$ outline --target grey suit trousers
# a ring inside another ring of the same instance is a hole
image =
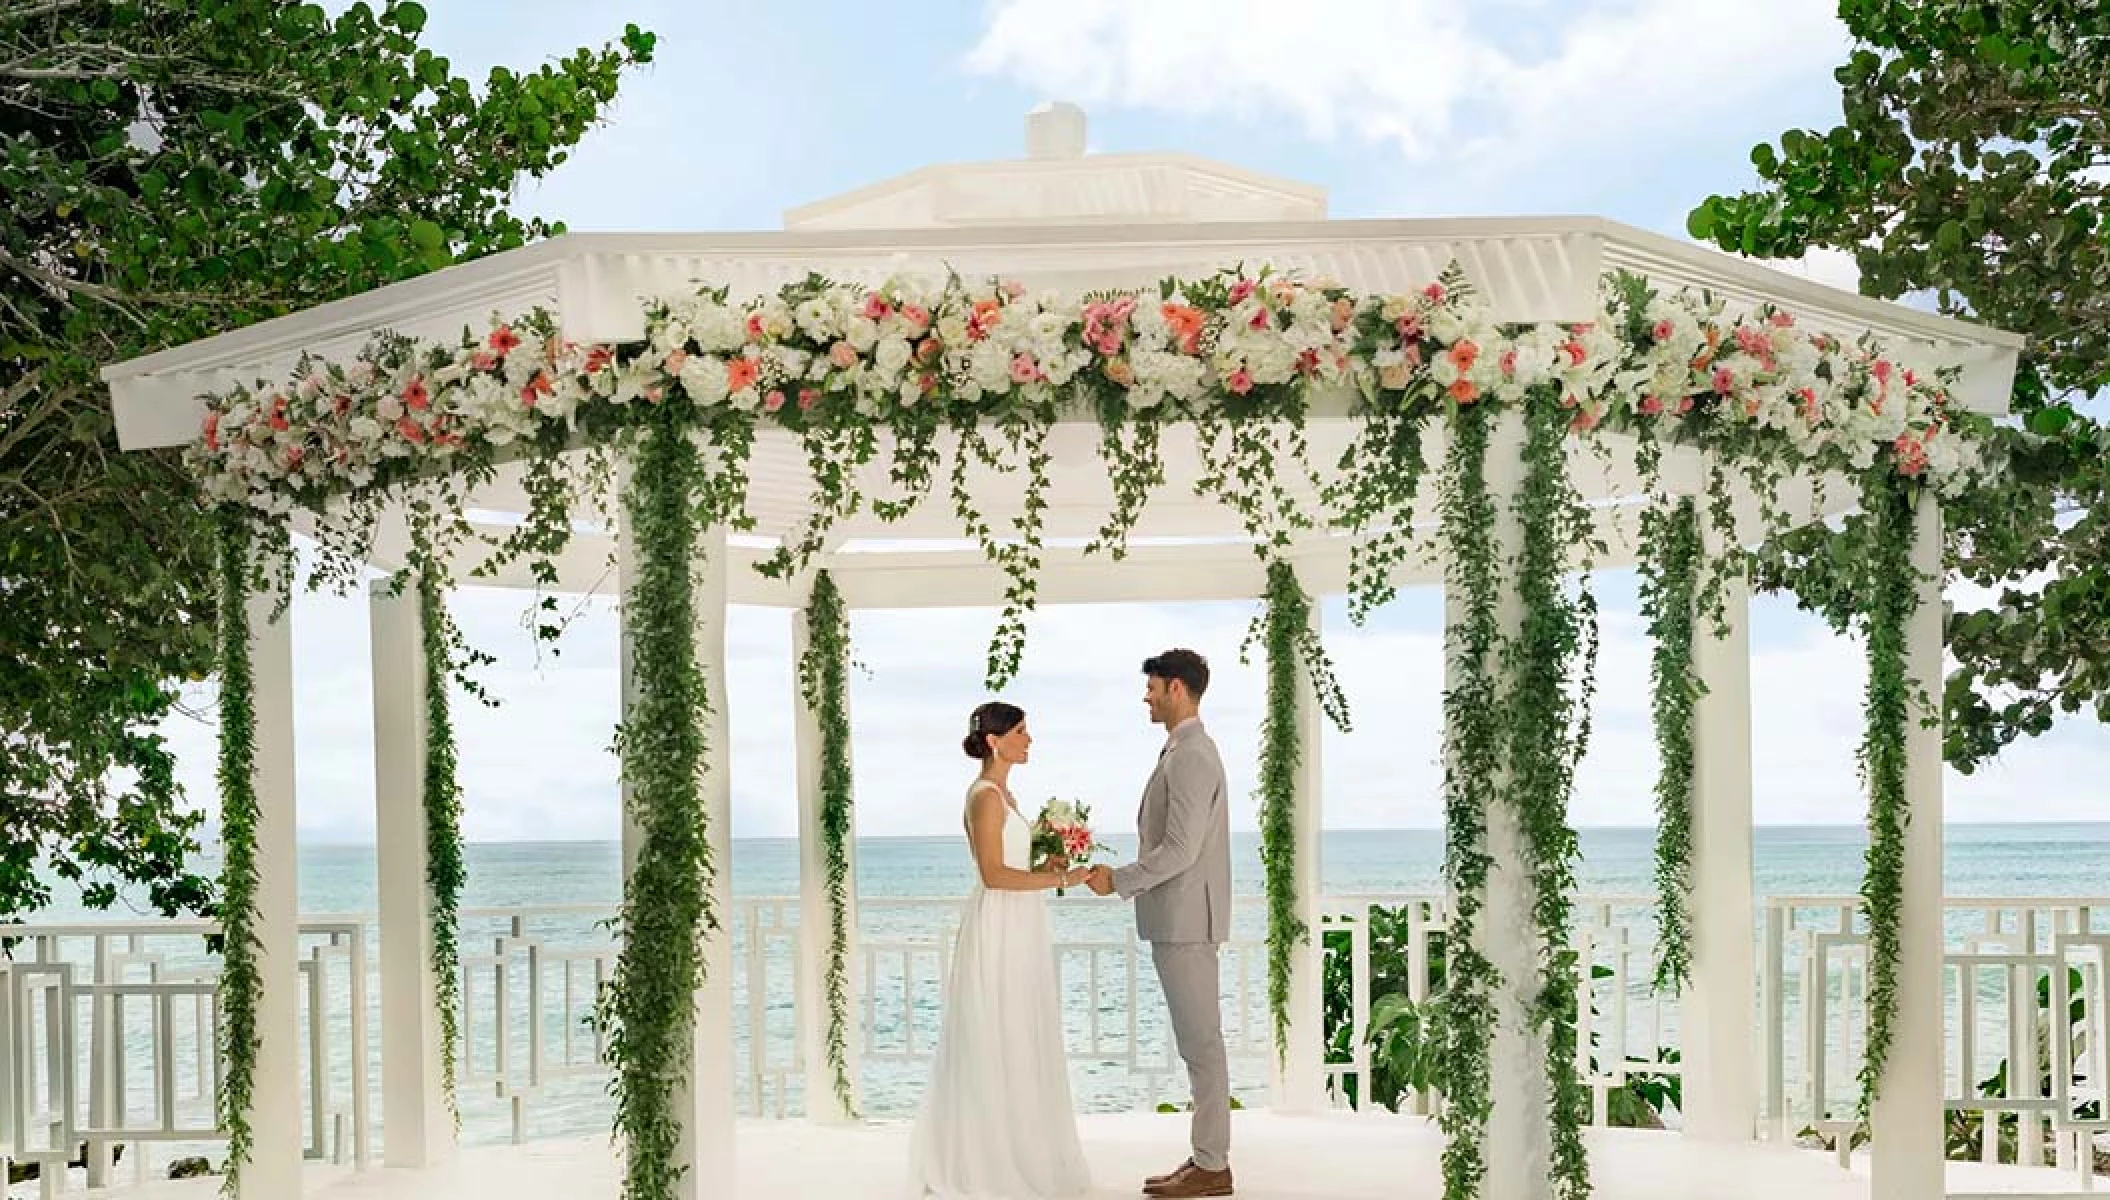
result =
[[[1214,1171],[1227,1167],[1230,1139],[1230,1095],[1226,1046],[1222,1032],[1219,945],[1209,942],[1153,942],[1153,962],[1167,1002],[1177,1049],[1188,1070],[1193,1106],[1191,1133],[1193,1162],[1202,1169]]]

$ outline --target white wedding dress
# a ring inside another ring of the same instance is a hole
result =
[[[945,998],[942,1033],[911,1147],[912,1194],[952,1200],[1043,1200],[1081,1196],[1090,1190],[1089,1174],[1078,1137],[1066,1061],[1050,921],[1044,891],[987,890],[977,879],[964,907]],[[1009,805],[1001,846],[1005,866],[1030,870],[1030,825]],[[967,794],[970,806],[976,790],[994,785],[979,781]]]

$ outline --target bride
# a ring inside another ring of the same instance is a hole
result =
[[[1080,869],[1030,870],[1031,825],[1007,787],[1011,768],[1027,761],[1032,741],[1021,708],[993,701],[974,710],[963,748],[983,765],[965,797],[965,826],[979,879],[965,903],[945,1000],[944,1022],[929,1084],[912,1139],[912,1182],[916,1195],[955,1200],[1034,1200],[1082,1195],[1091,1189],[1072,1106],[1045,890],[1079,885],[1088,873]]]

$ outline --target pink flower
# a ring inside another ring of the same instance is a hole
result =
[[[763,404],[766,411],[773,413],[780,411],[786,404],[786,396],[781,390],[773,389],[764,396]]]
[[[745,323],[745,333],[748,340],[754,342],[759,342],[765,340],[766,332],[761,313],[752,313],[747,316]]]
[[[809,411],[819,402],[821,395],[817,389],[807,387],[799,390],[797,403],[801,411]]]
[[[1233,371],[1226,381],[1226,385],[1231,392],[1238,395],[1246,395],[1252,390],[1254,383],[1249,371],[1244,366]]]
[[[1013,301],[1024,297],[1027,289],[1023,283],[1015,279],[1003,281],[1001,286],[1005,294]]]
[[[1422,295],[1431,303],[1440,304],[1445,301],[1447,294],[1446,290],[1440,282],[1433,282],[1422,288]]]
[[[1272,327],[1273,320],[1272,313],[1264,307],[1256,310],[1249,319],[1249,328],[1256,330],[1268,329]]]
[[[1570,424],[1571,429],[1579,431],[1587,431],[1596,427],[1600,420],[1600,416],[1592,410],[1586,407],[1578,407]]]
[[[1296,361],[1296,369],[1299,373],[1309,375],[1317,371],[1319,363],[1319,355],[1315,349],[1306,349],[1300,353]]]
[[[1772,353],[1771,339],[1763,331],[1746,326],[1738,326],[1735,330],[1735,339],[1740,349],[1748,355],[1765,360],[1770,360]]]
[[[1254,280],[1242,278],[1235,282],[1229,291],[1228,296],[1229,303],[1233,305],[1241,303],[1252,296],[1257,289]]]
[[[1578,340],[1570,340],[1562,345],[1560,349],[1568,358],[1571,366],[1581,366],[1586,360],[1588,356],[1586,347]]]
[[[509,326],[499,325],[488,335],[487,344],[491,351],[502,357],[521,344],[521,340]]]
[[[1659,416],[1664,410],[1663,400],[1654,395],[1647,395],[1642,398],[1639,405],[1639,409],[1644,415],[1653,416]]]
[[[421,411],[428,408],[430,403],[429,392],[421,376],[414,376],[410,382],[401,393],[401,398],[406,407],[414,411]]]
[[[500,362],[500,356],[488,350],[478,350],[471,355],[470,362],[472,369],[482,372],[488,372],[494,370]]]
[[[203,423],[203,433],[204,439],[209,449],[215,451],[219,450],[219,438],[218,433],[221,415],[217,410],[208,410],[205,415]]]
[[[538,371],[522,389],[521,394],[524,407],[535,408],[539,397],[553,394],[553,386],[546,372]]]
[[[1690,413],[1694,407],[1695,402],[1693,398],[1689,396],[1684,396],[1679,399],[1677,409],[1678,415],[1684,415]]]
[[[298,468],[303,460],[304,456],[303,446],[297,444],[286,447],[283,457],[283,468],[289,472]]]
[[[909,336],[913,337],[920,336],[930,326],[931,316],[928,310],[918,305],[910,304],[901,308],[901,314],[908,327]]]
[[[840,369],[849,369],[858,363],[858,352],[848,341],[837,341],[830,347],[828,356],[831,364]]]
[[[759,365],[755,360],[744,357],[734,357],[727,362],[727,387],[729,392],[737,393],[753,386],[759,377]]]
[[[1897,469],[1899,474],[1910,477],[1917,476],[1923,472],[1927,465],[1927,457],[1924,443],[1916,439],[1909,433],[1899,435],[1892,445],[1897,458]]]
[[[1871,373],[1880,384],[1887,388],[1894,371],[1893,363],[1886,359],[1877,359],[1871,366]]]
[[[268,422],[270,428],[276,432],[284,432],[290,430],[290,422],[286,416],[287,402],[285,397],[281,395],[272,398]]]
[[[885,298],[877,292],[868,293],[861,310],[865,318],[875,321],[881,320],[892,312],[892,307]]]
[[[675,349],[667,355],[663,367],[666,373],[672,375],[678,375],[682,370],[689,356],[685,349]]]
[[[1346,329],[1353,319],[1354,311],[1354,303],[1346,297],[1342,297],[1335,300],[1332,307],[1332,328],[1337,333]]]
[[[405,415],[398,420],[396,427],[399,434],[407,440],[415,444],[422,444],[426,439],[425,430],[409,416]]]
[[[1512,348],[1504,351],[1498,358],[1498,368],[1504,377],[1513,379],[1516,373],[1517,358],[1518,358],[1516,350]]]
[[[1409,313],[1399,318],[1396,323],[1397,334],[1403,342],[1419,340],[1423,335],[1424,329],[1421,317],[1417,314]]]
[[[1654,339],[1658,342],[1667,342],[1674,336],[1675,330],[1673,322],[1666,318],[1658,321],[1654,324],[1651,331]]]
[[[1161,306],[1161,314],[1168,328],[1174,334],[1183,354],[1193,355],[1198,353],[1205,324],[1204,314],[1198,309],[1184,304],[1167,303]]]
[[[983,299],[975,302],[967,322],[967,335],[970,341],[984,340],[991,329],[1000,323],[1002,318],[1002,306],[997,300]]]
[[[1468,339],[1461,339],[1450,347],[1446,355],[1457,370],[1462,373],[1470,371],[1477,361],[1480,350],[1477,344]]]
[[[1716,367],[1712,373],[1712,388],[1716,394],[1727,396],[1734,388],[1734,374],[1726,367]]]
[[[1461,378],[1452,383],[1447,390],[1451,398],[1460,405],[1475,403],[1479,398],[1480,394],[1478,387],[1470,380]]]
[[[606,346],[597,345],[590,348],[584,360],[583,369],[589,375],[599,373],[612,365],[614,358],[613,350]]]
[[[1795,393],[1800,400],[1803,416],[1807,423],[1813,425],[1817,424],[1821,418],[1821,411],[1817,395],[1813,388],[1803,387]]]
[[[1795,322],[1792,315],[1784,311],[1776,310],[1769,315],[1769,321],[1776,328],[1789,328],[1794,326]]]
[[[943,345],[936,337],[926,337],[916,344],[914,355],[916,361],[927,366],[937,361],[943,352]]]
[[[1030,354],[1020,353],[1012,360],[1010,374],[1013,381],[1019,384],[1028,384],[1039,378],[1042,373]]]
[[[334,415],[342,416],[348,413],[353,405],[353,399],[348,395],[339,395],[333,397],[332,406]]]

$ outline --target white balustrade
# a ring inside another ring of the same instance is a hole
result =
[[[47,1177],[84,1156],[91,1187],[113,1182],[116,1147],[135,1178],[150,1170],[150,1150],[198,1152],[216,1142],[214,1096],[224,1070],[212,925],[193,921],[0,926],[0,1157],[37,1164]],[[2083,1167],[2093,1135],[2110,1131],[2110,923],[2106,898],[1968,899],[1947,903],[1947,1091],[1951,1144],[1985,1160]],[[594,905],[472,910],[463,913],[460,1097],[469,1142],[603,1132],[609,1105],[594,1005],[616,964],[612,911]],[[1773,1140],[1815,1134],[1853,1143],[1866,1006],[1866,935],[1853,898],[1791,895],[1764,901],[1758,935],[1764,1129]],[[1079,1107],[1103,1112],[1183,1100],[1185,1088],[1154,979],[1126,909],[1078,896],[1053,906],[1068,1049]],[[1575,901],[1572,943],[1583,985],[1577,1006],[1577,1057],[1598,1124],[1633,1118],[1638,1095],[1673,1091],[1680,1076],[1678,998],[1653,991],[1654,919],[1648,896],[1585,896]],[[866,1116],[899,1118],[913,1112],[940,1030],[957,900],[863,898],[856,962]],[[1369,1098],[1381,1075],[1370,1036],[1373,1009],[1391,992],[1423,1007],[1441,989],[1445,908],[1438,896],[1369,895],[1326,898],[1320,926],[1329,999],[1326,1082],[1336,1105]],[[377,1073],[371,919],[344,915],[301,924],[307,1157],[364,1165],[371,1142],[371,1084]],[[804,1111],[804,1046],[799,1020],[798,900],[739,897],[731,914],[739,1101],[747,1114],[783,1118]],[[1236,1095],[1264,1103],[1272,1041],[1265,980],[1264,910],[1255,898],[1239,903],[1224,961],[1224,1003]],[[1395,1101],[1401,1112],[1433,1113],[1441,1096],[1408,1087]]]

